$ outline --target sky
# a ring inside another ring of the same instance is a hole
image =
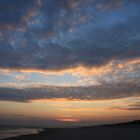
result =
[[[50,127],[54,127],[80,125],[92,125],[119,122],[140,119],[140,25],[140,0],[26,0],[0,0],[0,124],[32,125]]]

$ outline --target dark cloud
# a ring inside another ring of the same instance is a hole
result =
[[[101,0],[101,1],[97,6],[97,8],[101,10],[102,11],[106,11],[118,8],[122,6],[123,2],[123,0],[116,0],[118,1],[114,0]]]
[[[22,19],[20,18],[25,15],[29,7],[30,8],[33,3],[34,5],[33,0],[23,1],[25,0],[1,0],[0,3],[0,24],[4,24],[5,23],[9,24],[13,24],[20,23],[18,22]]]
[[[131,6],[131,3],[124,3],[125,6],[118,10],[110,11],[106,13],[99,11],[95,9],[97,3],[114,7],[118,2],[112,0],[96,2],[97,1],[88,0],[87,2],[78,0],[77,1],[69,0],[63,1],[65,0],[45,0],[41,1],[43,6],[36,6],[39,5],[31,0],[27,2],[14,0],[9,0],[8,3],[2,0],[0,3],[1,23],[3,23],[7,28],[6,29],[0,25],[0,68],[20,69],[25,68],[23,69],[59,70],[78,66],[83,65],[88,67],[93,66],[100,66],[104,65],[108,63],[112,60],[117,60],[132,59],[140,56],[140,27],[139,8],[135,1],[133,6]],[[10,27],[7,26],[14,22],[14,23],[18,23],[18,27],[14,26]]]
[[[84,87],[66,87],[48,86],[35,87],[29,88],[25,88],[21,89],[11,88],[1,87],[0,90],[0,100],[16,101],[23,102],[27,102],[31,100],[42,99],[51,99],[58,98],[56,99],[63,98],[70,100],[99,100],[114,99],[131,97],[136,96],[136,97],[140,96],[140,86],[136,85],[129,84],[129,85],[122,84],[118,84],[116,85],[103,85]]]

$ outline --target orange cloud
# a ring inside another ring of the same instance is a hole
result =
[[[66,73],[72,73],[74,75],[80,75],[78,74],[86,76],[93,75],[100,75],[102,72],[102,74],[105,73],[110,72],[112,67],[112,64],[108,64],[108,65],[101,67],[93,67],[89,68],[81,65],[81,66],[76,67],[67,69],[59,70],[51,70],[35,69],[17,69],[1,68],[0,71],[4,72],[7,71],[17,71],[25,73],[39,73],[47,75],[51,75],[55,74],[58,75],[62,75]]]
[[[8,68],[2,68],[1,67],[0,72],[6,73],[5,72],[17,71],[25,73],[39,73],[47,75],[51,75],[55,74],[58,75],[62,75],[66,73],[70,73],[74,75],[81,75],[85,76],[96,75],[104,75],[104,74],[112,72],[116,70],[121,70],[127,68],[129,71],[129,68],[137,66],[140,64],[140,58],[136,58],[136,59],[120,61],[112,61],[106,65],[98,67],[89,67],[82,65],[76,66],[78,67],[73,67],[61,70],[53,70],[37,69],[21,69],[19,68],[15,69],[17,68],[12,69]]]
[[[129,78],[129,74],[129,73],[132,74],[132,72],[136,72],[139,70],[140,66],[140,59],[139,57],[135,59],[134,59],[119,61],[112,61],[109,63],[103,66],[97,67],[89,67],[82,65],[76,66],[78,67],[73,67],[65,69],[59,70],[54,70],[36,69],[21,69],[17,68],[13,69],[7,68],[0,68],[0,72],[7,75],[13,72],[21,72],[22,75],[31,74],[29,73],[42,74],[43,76],[52,75],[58,75],[62,76],[65,74],[70,74],[75,77],[77,77],[77,81],[78,80],[76,84],[73,84],[65,83],[65,81],[60,83],[61,84],[57,86],[73,86],[92,85],[98,85],[102,84],[102,81],[100,80],[109,80],[106,82],[112,81],[110,80],[114,79],[114,82],[121,82],[123,79],[123,82],[126,78],[127,81],[124,82],[130,82],[129,83],[135,80],[136,81],[135,77],[133,78]],[[16,79],[24,80],[26,78],[20,75],[19,77],[17,74]],[[108,78],[108,75],[110,75],[112,79],[107,79]],[[126,73],[128,73],[127,75],[123,75],[124,71]],[[40,81],[39,85],[42,85]],[[34,84],[33,82],[31,85]]]
[[[24,75],[17,75],[14,77],[18,80],[25,80],[26,78],[26,76]]]

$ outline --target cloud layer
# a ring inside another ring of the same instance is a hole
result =
[[[21,88],[23,89],[1,87],[0,90],[0,100],[15,101],[27,102],[29,101],[41,99],[60,99],[77,100],[98,100],[115,99],[131,97],[139,97],[140,95],[140,86],[136,85],[130,85],[132,84],[126,85],[119,84],[117,85],[103,85],[84,87],[67,87],[49,86],[44,86],[28,88]]]
[[[5,87],[0,87],[0,100],[19,101],[25,102],[38,99],[46,99],[61,98],[83,100],[93,100],[110,99],[123,98],[135,96],[139,96],[140,92],[139,80],[140,74],[139,70],[140,62],[140,13],[139,1],[137,0],[130,1],[130,0],[76,0],[29,0],[25,2],[25,0],[8,0],[10,1],[1,0],[0,3],[0,70],[27,70],[47,71],[70,70],[79,67],[86,68],[86,73],[91,72],[94,80],[98,79],[98,81],[101,85],[73,87],[55,87],[47,86],[24,88],[21,89]],[[23,80],[27,77],[19,76],[15,79]],[[106,66],[113,62],[112,68]],[[99,74],[96,72],[100,70]]]
[[[1,7],[0,8],[1,17],[0,24],[0,68],[19,69],[28,69],[51,70],[61,70],[82,65],[87,67],[102,66],[113,60],[119,60],[134,59],[140,56],[140,24],[139,7],[136,1],[131,2],[127,0],[125,2],[120,0],[116,2],[115,0],[101,1],[88,0],[88,1],[59,0],[39,0],[35,2],[31,0],[27,2],[23,1],[11,0],[7,3],[2,0],[0,3]]]
[[[129,111],[140,111],[140,102],[136,102],[136,103],[131,104],[125,107],[115,107],[109,108],[115,110]]]

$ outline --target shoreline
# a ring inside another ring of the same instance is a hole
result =
[[[85,140],[94,140],[92,139],[99,140],[104,140],[102,139],[109,140],[126,140],[124,139],[130,140],[134,140],[132,139],[139,140],[140,138],[140,126],[134,127],[136,126],[130,127],[122,127],[116,126],[118,127],[106,126],[96,126],[94,127],[88,127],[70,128],[44,128],[44,131],[41,132],[37,134],[25,135],[17,137],[10,138],[4,139],[7,140],[59,140],[57,139],[64,140],[78,140],[76,139]]]
[[[39,135],[46,130],[43,128],[32,128],[34,127],[30,128],[28,127],[24,128],[20,127],[17,126],[17,127],[10,126],[10,129],[5,128],[8,129],[6,130],[8,131],[4,130],[0,131],[0,140],[5,140],[15,138],[13,139],[25,136],[35,135]],[[13,129],[11,128],[13,127]],[[4,133],[2,132],[4,131]]]

